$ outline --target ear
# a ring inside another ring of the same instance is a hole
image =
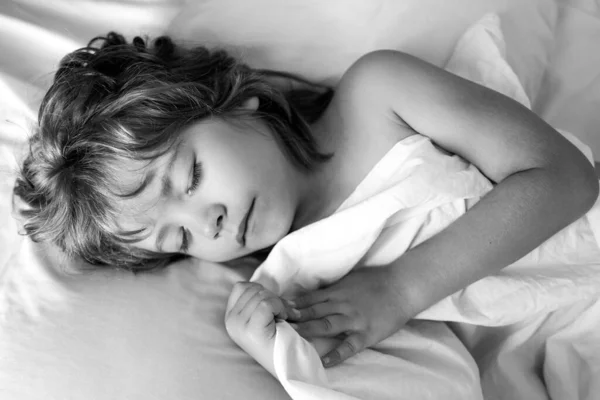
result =
[[[257,110],[259,105],[259,101],[258,97],[254,96],[245,101],[240,108],[251,111],[255,111]]]

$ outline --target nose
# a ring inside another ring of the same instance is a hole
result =
[[[203,232],[206,237],[210,239],[216,238],[222,230],[225,222],[226,215],[226,209],[223,205],[219,204],[211,204],[206,210],[205,226],[203,228]]]

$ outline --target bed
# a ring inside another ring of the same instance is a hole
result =
[[[529,101],[532,109],[556,128],[570,132],[587,145],[596,162],[600,160],[600,113],[596,112],[600,101],[600,3],[589,0],[401,0],[202,0],[131,0],[127,1],[17,0],[0,3],[0,294],[0,398],[13,400],[104,399],[281,399],[296,398],[229,339],[223,323],[226,301],[234,282],[249,278],[256,265],[251,261],[234,266],[184,260],[159,273],[134,275],[108,269],[85,274],[50,246],[34,243],[18,234],[18,225],[12,216],[12,185],[25,140],[35,121],[36,109],[61,57],[96,36],[114,29],[128,36],[170,34],[182,45],[204,44],[225,47],[254,66],[293,71],[315,81],[334,85],[346,68],[360,56],[372,50],[388,48],[409,52],[437,65],[456,68],[468,76],[487,82],[491,76],[514,74],[523,92],[513,94]],[[487,399],[599,399],[600,385],[594,377],[600,375],[600,272],[583,276],[575,272],[552,281],[556,290],[536,315],[520,323],[480,329],[466,324],[448,324],[448,328],[468,351],[471,375],[465,378]],[[482,52],[470,57],[462,44],[481,43],[479,35],[464,35],[489,12],[499,16],[502,39],[487,31],[506,64],[487,62]],[[427,379],[414,385],[414,392],[391,393],[371,387],[372,382],[359,373],[349,377],[363,395],[340,392],[338,398],[440,398],[439,392],[427,391]],[[386,370],[389,377],[402,379],[404,371]],[[429,352],[435,345],[435,339],[418,351]],[[438,324],[429,331],[433,340],[438,333]]]

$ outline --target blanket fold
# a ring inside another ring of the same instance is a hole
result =
[[[394,335],[333,368],[325,370],[318,358],[337,344],[332,340],[304,340],[285,322],[278,322],[273,359],[277,377],[293,399],[481,399],[485,393],[511,397],[509,388],[519,391],[518,398],[546,397],[546,390],[523,390],[522,377],[540,366],[531,365],[532,356],[528,351],[540,351],[542,342],[526,345],[526,332],[537,330],[541,321],[551,321],[587,303],[596,304],[600,293],[600,198],[589,212],[524,257],[495,275],[487,277],[444,299],[423,312]],[[409,249],[439,232],[464,213],[493,187],[476,168],[436,147],[426,137],[415,135],[400,142],[387,154],[332,216],[291,234],[276,245],[268,258],[256,271],[252,279],[280,295],[291,296],[334,282],[356,267],[374,267],[390,263]],[[529,108],[530,104],[517,77],[505,60],[503,49],[504,43],[497,15],[488,15],[466,32],[446,67],[449,71],[505,94]],[[573,325],[580,327],[577,335],[567,336],[549,322],[548,335],[554,332],[580,346],[598,333],[594,324],[579,324],[576,319]],[[565,370],[553,367],[563,360],[546,351],[545,376],[564,388]],[[585,357],[574,349],[570,359],[581,359],[577,373],[592,377],[596,368],[593,356]],[[568,139],[593,163],[592,150],[569,132],[559,131]],[[507,366],[506,359],[520,359],[518,368],[511,364],[511,371],[493,374]],[[511,372],[522,380],[518,383],[501,385]],[[502,325],[505,333],[485,335],[493,327]],[[498,356],[497,369],[486,356]],[[528,350],[519,352],[512,347]]]
[[[282,296],[293,296],[335,282],[355,267],[375,267],[390,263],[412,247],[438,233],[471,207],[493,187],[483,174],[459,157],[445,153],[423,135],[413,135],[397,143],[380,161],[333,215],[290,234],[278,243],[251,279]],[[273,358],[277,376],[293,399],[323,398],[332,399],[365,398],[429,398],[422,393],[430,391],[432,399],[444,392],[446,399],[481,398],[477,368],[468,352],[443,322],[422,321],[426,323],[408,326],[375,347],[364,351],[339,367],[324,371],[315,347],[323,352],[332,349],[335,343],[316,340],[311,344],[301,337],[285,322],[278,322]],[[515,323],[543,311],[547,312],[598,293],[600,286],[600,247],[593,232],[599,229],[590,223],[590,218],[584,217],[563,230],[532,252],[498,274],[481,280],[443,300],[416,317],[423,320],[463,322],[491,326]],[[360,386],[351,380],[359,370],[361,374]],[[368,396],[363,392],[365,379],[371,383]],[[416,353],[404,344],[428,350]],[[394,371],[401,380],[391,378],[388,371]],[[599,202],[589,214],[598,213]],[[381,349],[403,349],[395,353]],[[433,329],[436,337],[428,336]],[[377,370],[378,374],[365,372]]]

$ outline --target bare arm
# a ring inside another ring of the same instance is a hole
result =
[[[350,115],[367,115],[393,122],[403,128],[377,130],[378,134],[391,136],[377,139],[394,142],[416,132],[429,137],[438,145],[464,158],[479,168],[496,186],[472,208],[441,232],[413,248],[387,267],[357,269],[330,286],[302,296],[296,303],[300,310],[298,333],[310,336],[332,336],[343,332],[346,336],[338,346],[322,358],[326,366],[336,365],[365,348],[378,343],[398,330],[411,318],[437,302],[487,275],[494,274],[524,256],[551,236],[577,219],[592,207],[598,195],[598,182],[592,165],[571,143],[529,110],[505,96],[455,76],[408,55],[392,51],[379,51],[362,57],[344,76],[336,92],[353,111]]]
[[[391,269],[396,291],[407,309],[402,311],[413,316],[445,297],[486,276],[498,271],[519,259],[589,210],[598,196],[598,181],[593,167],[571,143],[533,113],[512,99],[446,72],[411,56],[396,51],[379,51],[363,57],[350,69],[351,80],[371,108],[375,103],[394,113],[400,121],[419,133],[429,137],[438,145],[466,159],[479,168],[486,176],[497,184],[480,202],[438,235],[412,249],[399,259]]]

